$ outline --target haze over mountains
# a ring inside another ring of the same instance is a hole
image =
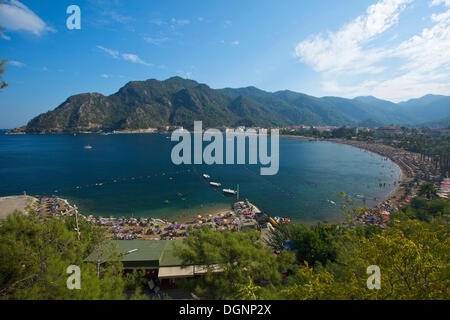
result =
[[[99,93],[86,93],[72,96],[54,110],[40,115],[29,122],[26,128],[27,133],[56,133],[86,131],[158,128],[168,126],[180,126],[192,128],[194,120],[202,120],[204,127],[235,126],[259,126],[266,127],[300,125],[325,125],[340,126],[344,125],[373,127],[390,124],[401,125],[415,125],[427,122],[438,123],[450,116],[450,96],[429,95],[397,104],[372,97],[359,97],[352,99],[333,97],[319,98],[291,91],[267,92],[254,87],[215,89],[195,81],[174,77],[163,81],[153,79],[129,82],[116,93],[106,97]]]

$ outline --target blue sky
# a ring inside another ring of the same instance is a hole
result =
[[[208,84],[213,88],[253,86],[270,91],[289,89],[317,96],[330,95],[348,97],[370,95],[394,101],[400,101],[422,96],[429,93],[450,95],[450,0],[328,0],[306,1],[293,0],[225,1],[73,0],[5,0],[0,6],[0,24],[3,28],[3,35],[0,39],[0,57],[8,60],[7,70],[3,77],[10,85],[0,93],[0,129],[22,125],[38,114],[55,108],[71,95],[84,92],[99,92],[106,95],[114,93],[128,81],[154,78],[162,80],[177,75]],[[68,30],[66,26],[67,6],[77,4],[81,10],[81,30]]]

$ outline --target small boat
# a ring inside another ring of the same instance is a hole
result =
[[[219,187],[222,185],[220,183],[214,182],[210,182],[210,185],[214,187]]]
[[[88,144],[87,146],[84,146],[84,149],[92,149],[93,147]]]
[[[210,176],[206,174],[203,174],[203,177],[206,179],[210,179]]]
[[[236,195],[238,192],[236,190],[228,189],[223,189],[223,192],[227,194]]]

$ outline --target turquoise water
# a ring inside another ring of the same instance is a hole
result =
[[[334,221],[342,218],[338,205],[331,204],[330,200],[340,203],[334,196],[344,191],[362,205],[372,206],[389,196],[394,188],[393,182],[399,179],[400,169],[393,163],[377,155],[345,145],[288,138],[280,138],[280,170],[276,176],[259,176],[260,165],[197,165],[173,165],[170,158],[171,149],[176,144],[168,139],[168,135],[156,134],[134,134],[112,135],[78,134],[74,135],[0,135],[0,196],[20,194],[25,190],[30,194],[51,194],[68,199],[77,205],[84,215],[93,214],[99,216],[128,216],[132,213],[136,216],[163,217],[172,218],[228,208],[235,198],[223,195],[220,191],[211,187],[202,177],[203,172],[209,174],[213,181],[221,182],[223,187],[236,189],[236,184],[240,186],[241,198],[247,198],[270,215],[286,216],[301,222]],[[89,144],[93,146],[90,150],[82,148]]]

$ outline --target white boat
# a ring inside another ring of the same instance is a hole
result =
[[[87,146],[84,146],[84,149],[92,149],[93,147],[88,144]]]
[[[206,174],[203,174],[203,177],[206,179],[210,179],[210,176]]]
[[[237,195],[238,192],[236,190],[228,189],[223,189],[223,192],[227,194],[236,195]]]
[[[222,185],[220,183],[214,182],[210,182],[210,185],[214,187],[219,187]]]

